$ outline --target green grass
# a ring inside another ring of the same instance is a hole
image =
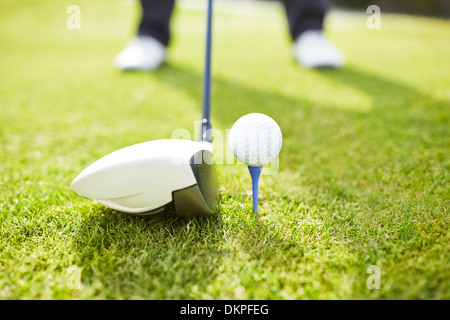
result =
[[[290,57],[290,45],[282,10],[263,10],[255,17],[218,12],[215,19],[214,40],[213,125],[224,133],[243,113],[263,112],[277,120],[285,136],[280,158],[280,171],[275,175],[261,177],[260,216],[251,216],[250,177],[244,165],[217,165],[221,194],[221,212],[213,218],[140,218],[120,214],[76,195],[69,187],[74,177],[91,162],[121,147],[153,139],[170,138],[173,130],[182,127],[194,132],[194,122],[200,118],[204,32],[203,12],[177,10],[173,24],[174,36],[167,65],[155,73],[120,74],[112,66],[112,59],[133,32],[138,8],[123,1],[77,1],[82,13],[82,30],[66,29],[66,9],[72,1],[1,1],[0,8],[0,299],[418,299],[450,299],[449,163],[450,67],[449,21],[403,16],[382,16],[382,30],[367,30],[364,15],[343,16],[333,13],[327,22],[328,35],[344,52],[349,62],[340,70],[303,70]],[[369,290],[366,284],[369,265],[377,265],[381,272],[381,290]],[[69,289],[67,282],[71,264],[81,268],[81,289]]]

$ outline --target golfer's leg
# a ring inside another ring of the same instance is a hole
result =
[[[344,58],[342,54],[323,34],[324,17],[328,8],[328,0],[283,0],[285,7],[291,35],[295,43],[294,48],[295,57],[302,66],[310,68],[329,67],[336,68],[341,66],[344,62]]]
[[[138,30],[138,36],[129,41],[125,48],[115,56],[114,62],[117,68],[124,71],[132,71],[136,70],[151,71],[158,69],[166,59],[166,51],[170,38],[170,20],[173,10],[175,0],[141,0],[142,10],[142,15]]]
[[[142,16],[138,30],[138,35],[147,35],[152,37],[156,39],[161,42],[165,46],[167,46],[170,40],[170,21],[172,14],[175,0],[141,0],[142,12]]]
[[[305,31],[310,30],[322,30],[325,15],[328,8],[328,0],[283,0],[287,16],[291,36],[294,41],[298,36]]]

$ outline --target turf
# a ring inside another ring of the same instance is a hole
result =
[[[368,30],[364,14],[331,13],[327,21],[327,35],[346,53],[347,65],[339,70],[306,70],[293,61],[283,11],[272,6],[248,16],[219,10],[215,16],[213,74],[213,125],[224,133],[241,115],[252,112],[267,113],[280,124],[284,137],[278,174],[261,177],[259,217],[251,215],[251,182],[244,165],[217,165],[221,195],[221,212],[212,218],[140,218],[118,213],[76,195],[69,187],[74,177],[91,162],[119,148],[152,139],[169,138],[177,127],[193,131],[200,116],[205,13],[186,9],[176,11],[173,23],[174,35],[167,64],[155,73],[122,74],[114,69],[111,61],[133,32],[139,11],[133,2],[79,0],[82,21],[81,30],[66,29],[68,1],[25,1],[1,0],[0,13],[0,299],[450,299],[449,163],[450,51],[450,21],[395,15],[382,15],[382,30]],[[369,289],[367,268],[373,264],[380,268],[380,289]],[[70,290],[72,265],[79,267],[81,286]]]

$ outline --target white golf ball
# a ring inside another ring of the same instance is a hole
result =
[[[243,116],[236,121],[232,127],[229,134],[229,145],[233,154],[239,161],[251,166],[262,166],[267,164],[274,160],[278,155],[281,149],[282,143],[282,135],[281,130],[277,123],[270,117],[264,114],[258,113],[252,113]]]

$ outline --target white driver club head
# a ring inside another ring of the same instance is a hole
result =
[[[171,139],[144,142],[126,147],[111,153],[93,163],[80,173],[73,181],[71,186],[74,191],[81,196],[92,199],[98,203],[115,210],[136,215],[150,215],[164,211],[173,212],[179,216],[211,216],[218,210],[218,192],[216,187],[215,170],[212,160],[212,144],[208,142],[196,142],[187,140]]]

